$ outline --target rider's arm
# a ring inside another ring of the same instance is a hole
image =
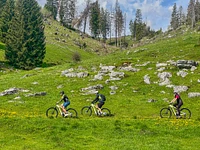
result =
[[[174,98],[170,103],[174,103],[177,99],[178,98]]]
[[[63,99],[63,95],[62,98],[56,103],[60,103]]]
[[[92,104],[96,103],[98,100],[98,96],[96,96],[96,97],[92,102]]]

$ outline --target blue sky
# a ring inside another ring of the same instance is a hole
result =
[[[129,28],[128,26],[131,19],[134,20],[135,18],[135,13],[137,9],[141,9],[143,21],[147,23],[151,28],[151,29],[158,30],[162,28],[165,32],[170,24],[172,9],[172,8],[175,2],[177,5],[177,7],[182,6],[185,13],[187,12],[187,8],[189,3],[189,0],[118,0],[118,1],[123,12],[126,13],[127,19],[127,30]],[[99,0],[99,2],[101,6],[102,7],[110,9],[111,5],[113,8],[115,5],[116,0]],[[81,12],[84,9],[85,5],[85,0],[77,0],[78,4],[77,9],[78,7],[77,12]],[[43,6],[46,2],[46,0],[37,0],[40,5]],[[94,1],[96,0],[91,0]]]

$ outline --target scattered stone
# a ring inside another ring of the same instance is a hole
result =
[[[103,89],[103,85],[101,84],[96,84],[98,85],[91,86],[84,88],[81,89],[81,91],[91,91],[96,90]]]
[[[169,85],[171,83],[169,79],[171,76],[172,78],[172,74],[168,72],[161,72],[163,73],[158,73],[158,77],[160,78],[160,82],[159,85],[161,86],[165,85]]]
[[[198,64],[198,63],[192,60],[178,60],[177,63],[177,67],[180,69],[191,69],[193,65],[194,66],[196,67]]]
[[[44,92],[36,92],[38,93],[31,94],[31,93],[26,95],[26,97],[31,97],[40,96],[44,96],[48,93]]]
[[[57,89],[59,89],[63,88],[63,85],[59,85],[58,84]]]
[[[177,71],[177,76],[180,76],[184,78],[185,77],[189,74],[188,73],[182,70],[181,69],[178,73]]]
[[[119,70],[125,71],[138,72],[140,69],[133,68],[132,66],[127,66],[123,67],[124,66],[120,67],[119,66]]]
[[[119,88],[116,86],[110,86],[110,89],[113,91],[117,90]]]
[[[156,102],[158,100],[150,99],[147,101],[150,103]]]
[[[198,92],[190,92],[189,94],[188,92],[188,97],[191,98],[196,97],[200,97],[200,93]]]
[[[33,85],[38,85],[40,83],[36,82],[32,82]]]
[[[166,67],[168,64],[166,63],[158,63],[157,65],[156,63],[156,68]]]
[[[110,95],[112,95],[116,94],[116,91],[110,91]]]
[[[174,86],[173,89],[175,92],[179,92],[178,93],[187,91],[189,88],[186,86]]]
[[[146,84],[150,84],[150,77],[147,75],[144,76],[144,81]]]
[[[21,89],[14,87],[12,88],[11,88],[0,93],[0,96],[3,96],[15,94]]]

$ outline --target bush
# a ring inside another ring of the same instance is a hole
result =
[[[72,58],[74,62],[78,62],[81,61],[81,57],[79,53],[77,52],[75,52],[72,57]]]

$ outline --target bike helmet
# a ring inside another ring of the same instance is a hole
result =
[[[64,93],[64,91],[62,91],[61,90],[60,95],[63,95]]]
[[[174,90],[174,94],[177,95],[179,93],[175,91]]]

